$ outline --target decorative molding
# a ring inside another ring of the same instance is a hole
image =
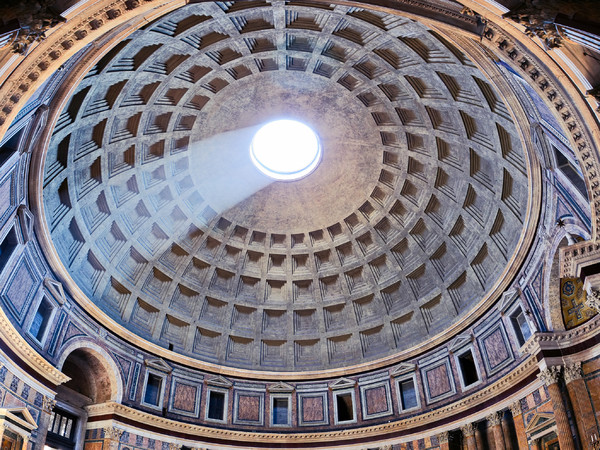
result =
[[[269,385],[267,389],[269,392],[282,393],[289,393],[293,392],[295,388],[291,385],[282,381]]]
[[[44,284],[49,291],[56,300],[60,305],[64,305],[66,302],[66,298],[64,290],[62,284],[59,282],[50,278],[44,278]]]
[[[561,375],[561,366],[552,366],[545,369],[541,370],[538,376],[540,380],[542,380],[545,385],[548,386],[559,382]]]
[[[33,228],[35,220],[34,216],[31,212],[26,205],[20,205],[17,211],[21,225],[22,235],[23,233],[24,242],[26,243],[34,236]]]
[[[580,275],[581,268],[596,263],[600,258],[600,243],[587,241],[583,241],[562,248],[560,249],[559,258],[560,277],[563,278],[568,277],[572,278],[577,277]]]
[[[329,388],[333,390],[341,389],[346,388],[351,388],[355,386],[356,385],[356,381],[348,378],[341,378],[329,384]]]
[[[598,312],[600,312],[600,291],[595,289],[590,289],[588,293],[587,294],[586,299],[584,302],[587,306],[593,309]]]
[[[501,298],[498,303],[498,309],[503,313],[505,313],[507,309],[511,306],[515,299],[517,299],[519,295],[519,292],[517,288],[511,288],[503,293]]]
[[[225,388],[230,389],[233,385],[233,383],[225,377],[219,375],[212,378],[207,379],[206,382],[207,385]]]
[[[467,335],[462,335],[458,336],[450,343],[449,347],[449,351],[451,352],[455,352],[461,348],[467,345],[473,341],[473,336],[470,334],[465,334]]]
[[[574,381],[583,378],[583,374],[581,364],[581,362],[575,362],[564,367],[564,374],[563,374],[566,385]]]
[[[55,386],[62,384],[72,379],[64,374],[44,359],[36,350],[31,347],[14,327],[6,315],[3,309],[0,309],[0,340],[28,365],[50,383]]]
[[[166,373],[168,374],[172,372],[173,368],[162,359],[161,358],[158,358],[154,359],[146,359],[144,362],[146,366],[154,369],[161,372]]]
[[[598,315],[578,327],[565,331],[543,332],[537,332],[526,342],[522,348],[522,352],[528,354],[533,355],[537,353],[542,349],[562,349],[574,346],[588,339],[592,336],[596,335],[600,326],[600,315]]]
[[[417,365],[416,364],[404,363],[404,362],[397,365],[393,368],[392,368],[390,372],[390,376],[394,377],[406,374],[412,372],[416,371],[417,367]]]

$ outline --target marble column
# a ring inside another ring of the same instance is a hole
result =
[[[449,450],[449,433],[448,431],[444,431],[436,435],[439,443],[439,446],[440,450]]]
[[[522,411],[521,402],[518,400],[512,404],[511,404],[509,408],[512,415],[519,449],[527,449],[528,446],[527,441],[527,437],[525,432],[525,428],[522,415]]]
[[[477,450],[474,434],[476,426],[472,423],[468,423],[461,427],[462,433],[465,439],[466,445],[467,450]]]
[[[543,381],[547,387],[553,407],[559,443],[561,450],[575,450],[575,446],[571,429],[569,424],[567,412],[563,401],[559,385],[558,385],[561,374],[561,366],[552,366],[540,371],[539,378]]]
[[[485,448],[485,437],[480,427],[479,426],[475,426],[475,437],[476,445],[478,450],[481,450]]]
[[[517,450],[519,449],[514,449],[511,437],[511,430],[510,419],[507,414],[502,413],[501,422],[501,427],[504,439],[504,442],[506,450]]]
[[[494,412],[486,418],[493,432],[495,448],[497,450],[504,450],[506,449],[504,441],[503,433],[501,425],[502,416],[502,412]]]
[[[583,375],[580,362],[565,366],[564,371],[564,378],[573,409],[574,416],[583,450],[590,450],[593,448],[591,444],[591,434],[598,434],[598,430],[593,409],[588,392],[583,379]]]

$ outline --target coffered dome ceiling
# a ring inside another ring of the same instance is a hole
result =
[[[77,88],[57,122],[45,162],[44,205],[47,224],[62,262],[82,291],[115,321],[149,341],[204,361],[245,368],[294,371],[339,367],[373,360],[418,346],[462,320],[501,279],[522,235],[528,196],[525,154],[507,108],[488,80],[462,52],[426,26],[401,16],[338,5],[251,1],[192,4],[180,9],[128,37],[100,60]],[[313,127],[322,141],[323,159],[313,174],[294,182],[273,182],[260,173],[250,162],[248,145],[259,126],[276,118],[295,118]]]

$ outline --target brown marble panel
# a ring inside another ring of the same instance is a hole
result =
[[[324,420],[324,409],[323,400],[324,400],[322,396],[318,396],[314,397],[304,397],[301,399],[302,403],[302,422],[318,422]]]
[[[493,369],[510,358],[510,355],[503,337],[501,330],[497,329],[484,339],[483,340],[484,347],[489,363],[491,369]]]
[[[245,421],[251,421],[258,422],[260,419],[260,397],[253,395],[239,395],[238,402],[238,419]]]
[[[20,314],[28,297],[35,280],[25,262],[23,262],[18,268],[14,277],[11,281],[5,295],[19,313]]]
[[[583,373],[586,375],[596,371],[600,370],[600,358],[597,358],[583,363],[582,366]]]
[[[198,388],[196,386],[192,386],[177,382],[176,381],[174,389],[173,404],[173,408],[182,411],[190,412],[194,412],[196,404],[197,392]]]
[[[448,372],[448,367],[444,364],[433,368],[426,371],[427,381],[429,389],[429,395],[431,399],[435,398],[451,391],[452,387]]]
[[[389,407],[387,402],[386,391],[385,386],[378,386],[364,391],[366,400],[367,411],[367,415],[377,414],[378,413],[387,411]]]

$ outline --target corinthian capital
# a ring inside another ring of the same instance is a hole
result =
[[[57,401],[47,396],[43,396],[42,408],[44,412],[51,413]]]
[[[486,417],[487,421],[493,426],[500,425],[503,416],[502,413],[501,413],[497,411],[497,412],[492,413]]]
[[[463,434],[465,437],[472,436],[474,435],[475,431],[475,425],[472,423],[467,423],[461,427],[461,430]]]
[[[448,431],[444,431],[442,432],[437,434],[437,437],[439,444],[448,443],[449,439],[449,433]]]
[[[577,362],[572,364],[565,366],[564,371],[564,375],[565,383],[568,384],[573,381],[579,379],[583,377],[581,366],[581,362]]]
[[[522,408],[520,400],[515,401],[517,402],[512,403],[509,407],[510,410],[513,417],[515,417],[521,414],[522,414]]]
[[[543,381],[546,386],[553,384],[558,383],[561,373],[561,366],[551,366],[541,371],[538,377]]]

